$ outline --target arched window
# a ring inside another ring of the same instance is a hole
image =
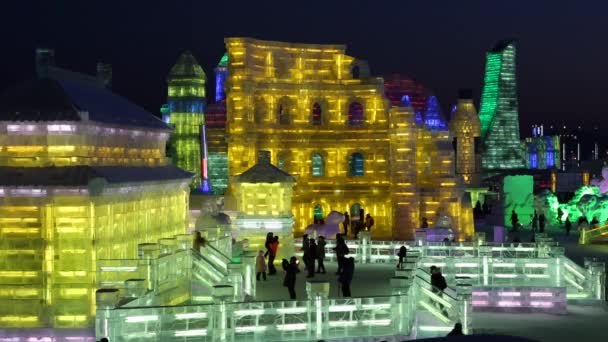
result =
[[[352,69],[352,78],[355,79],[359,79],[360,77],[360,67],[357,65],[355,65]]]
[[[363,125],[364,121],[364,114],[363,105],[357,102],[353,102],[349,104],[348,113],[348,125],[351,126],[359,126]]]
[[[315,177],[319,177],[324,176],[324,160],[322,155],[318,153],[313,153],[312,158],[312,176]]]
[[[314,220],[316,222],[317,222],[324,218],[324,214],[322,206],[320,204],[316,204],[313,210]]]
[[[312,104],[311,120],[311,124],[314,125],[321,125],[322,123],[322,109],[321,105],[317,102],[316,102]]]
[[[266,104],[263,98],[257,98],[254,107],[254,122],[257,124],[261,124],[264,120],[266,108]]]
[[[357,152],[350,155],[349,160],[349,175],[352,176],[363,176],[364,174],[364,159],[362,154]]]
[[[294,107],[292,102],[288,97],[284,97],[279,100],[279,102],[277,108],[277,119],[279,124],[282,125],[287,125],[291,124],[291,115]]]

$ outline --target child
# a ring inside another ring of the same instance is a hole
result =
[[[407,251],[405,246],[403,245],[402,245],[399,250],[398,254],[399,260],[397,267],[399,269],[401,269],[403,267],[403,263],[406,256]]]
[[[257,256],[256,259],[256,277],[257,281],[260,281],[260,275],[264,276],[263,277],[264,282],[265,281],[267,280],[266,275],[266,264],[263,251],[259,251]]]

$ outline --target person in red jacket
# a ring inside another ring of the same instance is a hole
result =
[[[274,236],[272,242],[269,243],[270,251],[269,250],[268,269],[268,273],[269,275],[273,275],[277,273],[276,269],[274,265],[274,261],[277,255],[278,250],[279,246],[279,238],[278,236]]]

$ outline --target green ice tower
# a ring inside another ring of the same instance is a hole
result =
[[[525,163],[520,143],[518,112],[517,90],[515,72],[516,68],[515,63],[516,49],[513,40],[499,41],[495,47],[488,51],[486,55],[486,71],[479,115],[481,126],[482,156],[482,168],[486,170],[500,170],[524,168]]]
[[[191,188],[209,191],[207,181],[206,165],[205,126],[204,113],[206,102],[205,89],[206,75],[190,51],[183,52],[177,62],[171,69],[167,78],[168,86],[168,92],[169,122],[174,128],[171,140],[171,145],[174,151],[173,162],[179,167],[195,174]]]

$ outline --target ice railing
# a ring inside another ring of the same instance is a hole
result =
[[[426,270],[418,268],[412,275],[414,287],[413,291],[415,294],[416,306],[431,313],[436,320],[438,324],[429,324],[428,322],[423,325],[419,325],[417,329],[424,331],[446,332],[451,330],[456,322],[460,322],[466,335],[471,332],[471,317],[472,307],[471,294],[467,289],[463,290],[453,286],[447,288],[443,291],[439,291],[431,285],[431,276]]]
[[[604,264],[596,260],[589,260],[583,268],[564,256],[564,249],[545,233],[535,234],[535,243],[486,243],[484,235],[478,233],[473,242],[430,242],[422,240],[412,241],[374,241],[364,234],[359,240],[347,240],[346,243],[350,250],[349,257],[353,257],[360,263],[398,263],[397,252],[401,246],[406,246],[408,255],[421,256],[415,267],[427,268],[431,266],[441,267],[443,274],[451,284],[465,280],[473,286],[518,287],[567,287],[567,299],[588,299],[601,300],[605,299],[605,291],[601,284],[605,284],[605,275]],[[326,249],[326,257],[331,260],[335,260],[335,240],[327,240]]]
[[[586,244],[591,243],[595,240],[601,237],[608,238],[608,222],[604,222],[603,224],[596,227],[587,228],[585,229],[581,229],[579,239],[579,244]]]
[[[130,340],[183,341],[186,337],[194,338],[198,341],[292,341],[366,337],[395,336],[410,336],[415,323],[415,308],[416,298],[411,286],[400,286],[393,289],[393,294],[385,296],[328,299],[326,291],[314,292],[317,284],[307,283],[308,300],[296,301],[232,302],[232,289],[228,286],[218,286],[214,296],[214,304],[168,306],[116,307],[104,300],[109,297],[100,296],[96,320],[96,337],[107,337],[112,341],[126,341]]]
[[[235,300],[241,300],[247,297],[255,297],[254,264],[254,256],[247,252],[239,256],[239,261],[234,261],[217,248],[225,245],[224,241],[209,240],[197,251],[191,249],[193,235],[183,234],[174,237],[161,239],[156,243],[147,243],[138,245],[138,259],[99,259],[97,273],[98,288],[108,290],[116,290],[117,300],[122,302],[129,301],[131,306],[143,302],[153,305],[177,304],[189,301],[210,301],[213,286],[220,284],[232,286]]]

